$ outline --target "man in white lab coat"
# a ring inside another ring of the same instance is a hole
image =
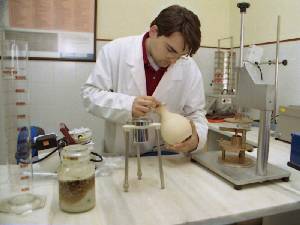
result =
[[[207,122],[204,109],[205,100],[202,76],[200,71],[195,62],[191,57],[196,52],[200,46],[201,35],[199,19],[194,13],[183,7],[176,5],[163,9],[152,22],[148,32],[140,36],[134,36],[117,39],[105,45],[98,56],[95,68],[82,88],[82,96],[85,108],[92,114],[105,119],[105,142],[104,151],[114,153],[124,153],[125,143],[122,129],[122,125],[135,118],[148,115],[151,109],[164,102],[168,110],[172,112],[181,114],[191,120],[193,131],[192,136],[183,142],[172,146],[167,146],[168,149],[185,153],[194,151],[202,148],[206,142],[207,130]],[[152,149],[154,145],[154,138],[151,138],[141,151],[145,152]]]

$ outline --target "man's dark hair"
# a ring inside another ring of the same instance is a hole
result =
[[[201,34],[200,27],[201,25],[198,16],[193,13],[193,12],[189,10],[184,7],[177,5],[172,5],[162,10],[156,18],[151,22],[150,26],[157,25],[158,29],[158,35],[160,36],[162,35],[167,37],[171,35],[172,33],[176,32],[180,32],[183,36],[185,43],[189,48],[190,55],[192,55],[199,49],[201,40]]]

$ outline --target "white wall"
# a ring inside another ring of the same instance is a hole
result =
[[[299,24],[300,18],[300,0],[248,0],[244,1],[240,0],[230,0],[230,23],[229,32],[234,36],[235,42],[235,46],[239,46],[240,24],[240,14],[239,10],[236,6],[238,2],[250,2],[250,7],[247,11],[244,18],[245,27],[245,44],[250,44],[261,43],[265,42],[276,41],[276,36],[277,16],[280,15],[281,19],[281,32],[280,39],[283,40],[287,39],[300,38],[300,28]]]
[[[288,59],[288,66],[279,65],[278,78],[278,88],[277,111],[280,105],[286,106],[291,105],[300,105],[300,85],[299,87],[300,81],[300,40],[298,41],[280,43],[279,54],[279,60]],[[267,45],[261,45],[258,47],[262,47],[264,52],[263,54],[262,61],[271,60],[275,59],[276,44],[269,44]],[[269,82],[274,84],[275,72],[275,65],[261,65],[262,72],[265,79]],[[252,110],[251,114],[255,119],[259,119],[259,114],[256,110]],[[248,48],[245,48],[245,54],[247,54]]]
[[[288,66],[279,65],[278,84],[278,105],[285,105],[296,104],[300,105],[300,90],[299,86],[300,82],[300,41],[295,42],[286,42],[280,44],[280,60],[287,59],[288,61]],[[261,66],[263,74],[267,80],[273,81],[274,84],[275,70],[275,65],[263,65]],[[270,45],[265,45],[261,46],[264,50],[263,60],[275,59],[275,51],[276,47],[274,43]]]
[[[244,17],[244,45],[272,42],[276,41],[277,31],[277,17],[279,14],[281,18],[280,29],[280,40],[300,38],[300,28],[299,24],[300,16],[300,0],[294,0],[282,1],[280,0],[246,0],[250,3],[250,7]],[[300,86],[298,85],[300,81],[300,41],[293,41],[289,42],[280,42],[279,60],[288,59],[288,66],[279,66],[278,91],[278,97],[277,102],[278,107],[281,105],[300,105]],[[230,0],[230,33],[233,34],[235,46],[239,46],[240,24],[240,14],[239,10],[236,6],[238,2],[244,2],[240,0]],[[275,50],[277,45],[273,44],[266,44],[261,46],[264,50],[264,52],[262,60],[273,60],[276,56]],[[275,69],[274,65],[271,66],[266,65],[262,66],[262,71],[267,80],[274,80],[275,73]]]
[[[31,119],[32,125],[39,126],[45,129],[47,133],[53,132],[61,136],[63,135],[59,132],[59,123],[64,121],[69,129],[84,127],[88,127],[92,129],[94,133],[94,139],[98,148],[96,151],[100,152],[102,151],[104,130],[103,125],[103,120],[97,118],[86,112],[83,106],[80,94],[80,89],[88,77],[95,64],[96,63],[72,62],[46,61],[29,61],[29,65],[31,105]],[[101,46],[101,42],[96,45]]]
[[[201,23],[201,28],[203,36],[201,46],[217,46],[217,39],[220,38],[229,36],[229,16],[230,12],[229,7],[230,7],[229,0],[181,0],[132,0],[128,1],[112,0],[98,0],[97,4],[98,8],[97,13],[98,13],[97,26],[97,39],[114,39],[118,37],[132,35],[136,35],[146,31],[153,20],[163,8],[174,4],[178,4],[186,7],[199,16]]]
[[[197,52],[193,57],[199,67],[202,74],[203,79],[204,83],[205,92],[207,93],[211,93],[212,92],[212,88],[210,85],[213,79],[214,67],[214,54],[216,50],[215,48],[200,48]]]
[[[178,4],[186,7],[199,16],[202,25],[201,29],[203,34],[202,46],[217,46],[217,39],[233,35],[235,46],[239,46],[240,22],[240,14],[239,10],[236,6],[238,2],[244,2],[244,0],[191,0],[187,1],[181,0],[133,0],[129,1],[109,0],[97,0],[97,12],[98,16],[97,21],[97,39],[114,39],[118,37],[139,34],[148,29],[150,23],[164,7],[174,4]],[[276,35],[277,15],[281,15],[281,39],[300,38],[300,27],[298,21],[300,21],[300,0],[247,0],[251,5],[245,17],[245,44],[250,44],[274,41],[276,40]]]

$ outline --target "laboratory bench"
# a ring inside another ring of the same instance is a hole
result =
[[[249,185],[240,190],[236,190],[224,180],[203,167],[191,161],[189,157],[179,155],[163,156],[163,165],[166,189],[161,189],[158,167],[158,159],[154,157],[141,157],[143,175],[141,180],[137,180],[137,166],[135,158],[130,158],[129,165],[129,192],[123,192],[124,167],[115,168],[111,174],[96,176],[96,206],[92,210],[82,213],[65,213],[59,209],[58,196],[58,181],[52,177],[37,177],[34,181],[34,193],[48,196],[45,207],[28,214],[19,216],[0,213],[0,224],[42,224],[61,225],[65,224],[72,225],[80,224],[85,225],[158,225],[191,224],[214,225],[230,224],[251,219],[274,215],[300,209],[300,172],[286,165],[290,154],[290,145],[286,143],[271,138],[270,145],[269,162],[286,169],[291,172],[290,182],[275,181]],[[217,125],[210,125],[210,130],[218,131]],[[255,135],[248,134],[248,138],[255,142]],[[255,156],[257,151],[246,153]]]

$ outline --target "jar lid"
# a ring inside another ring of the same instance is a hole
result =
[[[82,144],[89,143],[92,139],[92,132],[89,128],[85,128],[81,127],[83,128],[76,128],[72,130],[69,131],[69,133],[73,139],[74,139],[77,144]]]
[[[72,145],[66,146],[64,147],[61,153],[61,158],[64,160],[78,160],[82,161],[85,160],[89,160],[90,156],[90,151],[86,145],[74,144],[76,145]]]

